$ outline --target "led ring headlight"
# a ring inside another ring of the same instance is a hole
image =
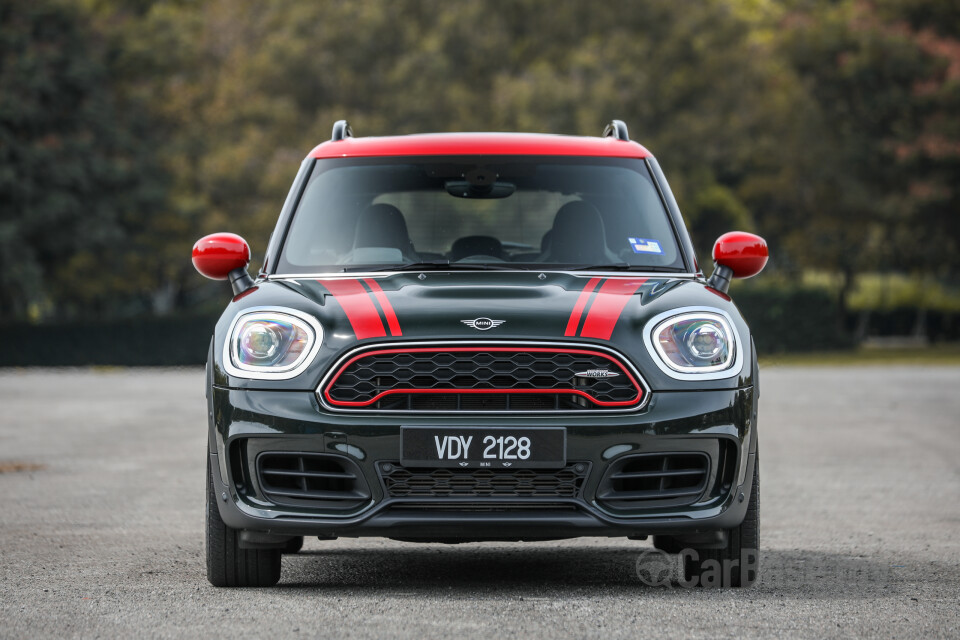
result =
[[[682,350],[688,361],[695,367],[714,366],[726,365],[732,353],[732,345],[720,321],[697,317],[668,326],[657,335],[658,343],[663,344],[670,339],[669,336],[681,336],[686,349]],[[681,366],[686,363],[673,361]]]
[[[312,362],[322,342],[323,332],[320,323],[311,316],[293,309],[283,308],[253,308],[240,313],[232,322],[225,345],[223,363],[227,372],[236,377],[281,380],[296,377]]]
[[[700,380],[726,378],[737,374],[742,367],[742,350],[732,321],[728,314],[718,309],[694,307],[663,313],[650,320],[645,327],[645,340],[652,357],[660,369],[672,377],[687,380]]]

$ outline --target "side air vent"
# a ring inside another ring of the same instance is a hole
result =
[[[329,509],[349,510],[366,504],[372,495],[358,467],[351,461],[343,457],[323,454],[276,452],[264,452],[257,457],[258,478],[263,495],[267,500],[279,504]]]
[[[597,492],[597,500],[607,506],[615,508],[635,508],[680,506],[694,503],[704,493],[709,475],[709,457],[701,453],[654,453],[626,457],[613,464],[601,482]]]

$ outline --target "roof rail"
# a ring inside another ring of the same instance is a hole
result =
[[[619,140],[626,141],[630,140],[626,124],[620,120],[612,120],[605,128],[601,137],[613,137]]]
[[[333,127],[331,141],[339,141],[349,137],[354,137],[352,130],[349,124],[346,120],[339,120],[334,123]]]

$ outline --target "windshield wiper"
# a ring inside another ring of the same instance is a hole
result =
[[[396,265],[372,267],[368,266],[346,266],[342,268],[341,272],[384,272],[388,271],[399,272],[412,271],[481,270],[535,271],[539,270],[562,271],[633,271],[660,273],[677,273],[683,270],[671,267],[631,265],[627,263],[621,263],[586,265],[576,265],[569,267],[553,264],[523,263],[480,263],[458,262],[452,263],[448,260],[430,260]]]
[[[601,271],[605,270],[618,271],[635,271],[661,273],[677,273],[683,270],[674,267],[654,266],[633,265],[626,263],[613,263],[611,264],[579,265],[567,268],[564,270],[575,271],[590,271],[594,270]]]
[[[402,271],[453,270],[515,270],[516,268],[506,263],[502,265],[486,263],[452,263],[448,260],[433,260],[431,261],[426,261],[372,268],[368,267],[344,267],[343,272],[359,271],[363,272]]]

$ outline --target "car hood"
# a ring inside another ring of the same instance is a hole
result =
[[[642,300],[641,290],[651,291],[664,282],[643,277],[586,278],[569,275],[541,276],[533,272],[502,274],[494,272],[474,273],[428,272],[423,274],[407,273],[380,278],[336,278],[297,281],[305,296],[325,307],[325,319],[337,334],[351,334],[357,340],[393,337],[411,338],[494,338],[515,337],[549,339],[582,337],[608,341],[632,297]]]
[[[315,384],[332,362],[347,351],[359,346],[410,341],[526,341],[600,344],[628,356],[641,371],[654,368],[642,338],[643,328],[653,317],[679,308],[708,306],[730,313],[742,337],[750,335],[729,298],[692,279],[617,273],[604,275],[529,271],[507,272],[488,271],[454,272],[427,271],[355,276],[334,276],[314,278],[289,278],[259,282],[257,288],[234,299],[218,325],[216,340],[221,350],[228,325],[236,315],[254,307],[290,307],[317,317],[324,329],[323,345],[315,366],[303,374]]]

